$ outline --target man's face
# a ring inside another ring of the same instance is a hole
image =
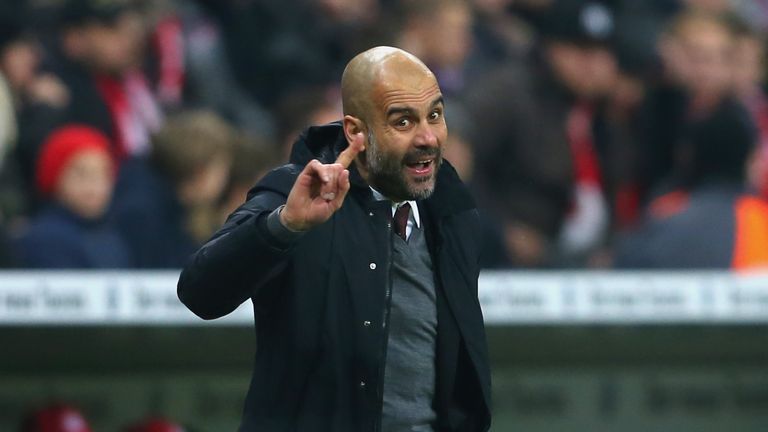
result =
[[[117,17],[113,23],[93,23],[85,27],[84,33],[87,43],[87,61],[95,68],[108,73],[121,73],[129,69],[139,66],[143,54],[145,31],[145,24],[141,15],[135,12],[127,11]]]
[[[447,136],[447,129],[443,115],[443,100],[439,87],[431,74],[420,70],[394,74],[385,73],[373,91],[373,113],[368,122],[368,139],[365,152],[360,155],[369,184],[390,199],[398,201],[428,198],[434,190],[437,172],[442,162],[443,145]]]
[[[30,84],[34,79],[40,59],[40,55],[36,46],[29,40],[25,39],[21,39],[8,44],[0,55],[0,67],[11,87],[15,90],[21,91]]]
[[[676,83],[685,88],[695,97],[718,97],[730,90],[732,84],[733,60],[734,49],[732,37],[728,29],[718,22],[701,20],[688,23],[675,34],[662,39],[660,43],[660,52],[665,68],[670,76]]]

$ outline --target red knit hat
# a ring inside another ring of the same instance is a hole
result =
[[[44,196],[50,195],[54,189],[64,168],[73,157],[84,150],[93,150],[102,151],[109,155],[110,151],[109,139],[100,131],[90,126],[75,124],[69,124],[61,127],[53,131],[46,139],[40,151],[36,168],[36,179],[39,192]]]
[[[29,416],[26,421],[23,428],[23,432],[92,432],[91,428],[81,413],[74,408],[66,405],[53,405],[36,411]]]

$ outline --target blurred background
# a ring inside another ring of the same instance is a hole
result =
[[[445,96],[449,137],[444,154],[475,194],[485,225],[481,301],[488,320],[496,399],[494,431],[765,431],[768,415],[768,279],[758,271],[768,268],[768,105],[765,75],[768,2],[761,0],[7,0],[0,3],[0,347],[0,431],[216,431],[236,429],[247,385],[254,348],[252,315],[247,311],[220,325],[195,322],[175,300],[175,274],[185,261],[244,200],[248,189],[268,170],[286,162],[291,144],[304,127],[341,119],[339,80],[345,64],[358,52],[376,45],[398,46],[420,57],[435,73]]]

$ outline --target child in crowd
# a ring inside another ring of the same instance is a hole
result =
[[[36,185],[39,193],[46,202],[42,211],[32,219],[28,227],[18,240],[17,248],[20,264],[25,267],[40,268],[123,268],[130,265],[127,251],[123,241],[115,229],[110,225],[105,216],[110,202],[115,181],[115,168],[108,139],[104,134],[89,126],[70,124],[56,130],[44,141],[36,165]]]
[[[216,208],[225,190],[231,172],[233,143],[237,136],[236,130],[216,114],[202,110],[179,113],[169,118],[161,131],[154,135],[148,158],[137,157],[124,160],[121,165],[114,201],[113,212],[117,226],[127,243],[133,262],[137,268],[180,268],[188,258],[213,232],[220,224]]]

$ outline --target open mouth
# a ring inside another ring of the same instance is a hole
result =
[[[406,163],[406,166],[413,172],[418,175],[422,175],[429,174],[432,170],[434,163],[434,159],[430,158],[431,159],[424,159],[409,163]]]

